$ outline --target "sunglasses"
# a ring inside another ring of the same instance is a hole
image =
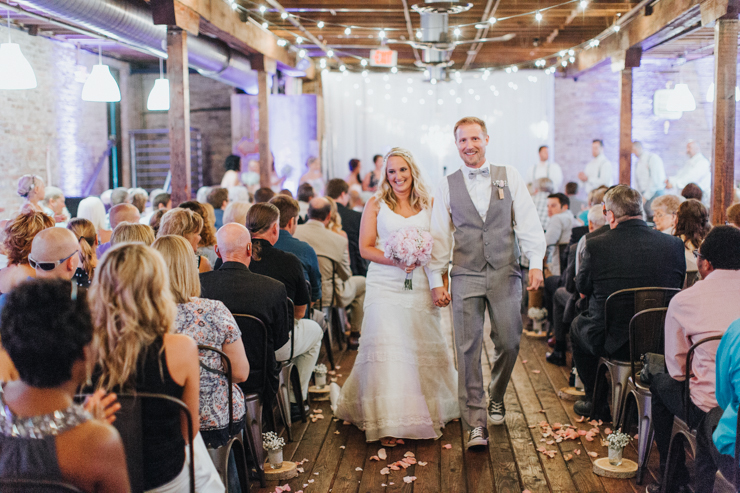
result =
[[[40,269],[46,271],[53,271],[56,267],[72,257],[77,254],[79,250],[75,250],[72,254],[60,260],[55,261],[51,262],[39,262],[35,261],[32,257],[28,257],[29,264],[32,268],[36,269]]]
[[[700,253],[698,249],[694,250],[693,249],[692,253],[695,259],[697,259],[704,258],[702,254]]]

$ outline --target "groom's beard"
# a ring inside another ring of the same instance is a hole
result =
[[[477,153],[469,155],[464,153],[460,153],[463,161],[466,166],[472,168],[477,168],[483,165],[486,161],[485,156],[485,152],[479,151]]]

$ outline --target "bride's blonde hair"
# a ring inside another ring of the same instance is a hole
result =
[[[405,160],[411,170],[412,182],[412,187],[409,202],[413,209],[419,210],[431,207],[432,202],[432,198],[428,188],[421,175],[421,172],[411,152],[403,148],[394,147],[384,156],[383,163],[382,173],[376,194],[375,195],[376,199],[384,201],[391,210],[395,210],[397,203],[396,196],[387,178],[387,163],[390,158],[395,156],[400,157]]]

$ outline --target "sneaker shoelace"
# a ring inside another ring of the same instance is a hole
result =
[[[503,402],[499,402],[491,401],[489,404],[489,414],[498,414],[503,415],[504,406]]]
[[[476,439],[483,438],[483,427],[476,427],[471,431],[470,436],[470,440]]]

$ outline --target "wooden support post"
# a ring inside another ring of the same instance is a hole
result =
[[[259,133],[258,131],[260,162],[260,187],[270,188],[271,184],[271,175],[272,165],[269,136],[269,98],[270,94],[269,81],[271,74],[264,70],[258,70],[258,81]]]
[[[717,20],[714,29],[715,83],[713,141],[714,145],[713,154],[712,195],[711,220],[713,225],[724,225],[726,218],[726,209],[732,204],[734,183],[735,118],[736,114],[735,89],[737,82],[736,70],[737,66],[739,23],[737,13],[733,12]]]
[[[170,156],[170,163],[172,194],[172,202],[176,206],[182,202],[191,200],[191,158],[190,123],[189,76],[187,42],[187,32],[175,27],[168,27],[167,36],[167,50],[168,54],[167,71],[170,87],[170,107],[168,116],[169,124]]]
[[[632,141],[632,68],[628,67],[621,70],[619,83],[620,105],[619,157],[619,184],[631,185],[631,163]]]

